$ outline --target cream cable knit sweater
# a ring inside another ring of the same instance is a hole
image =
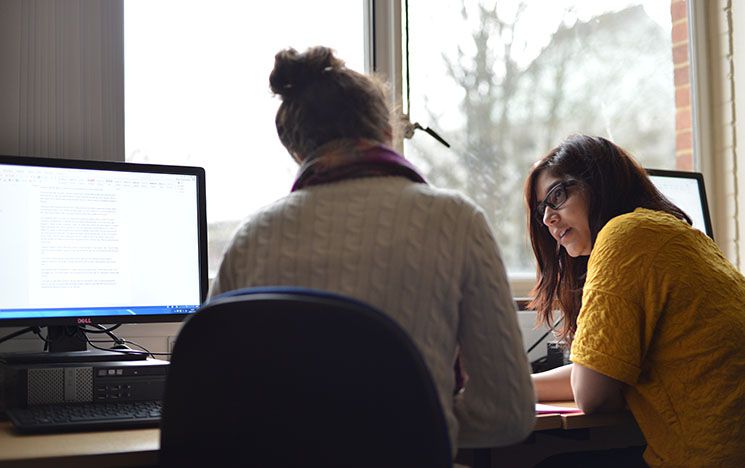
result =
[[[457,447],[501,446],[522,441],[532,430],[534,423],[534,400],[528,364],[509,287],[496,242],[480,209],[459,194],[396,177],[363,178],[310,187],[293,193],[258,212],[241,226],[227,250],[209,295],[246,287],[269,285],[290,285],[321,289],[357,298],[388,314],[407,330],[422,352],[438,389],[449,426],[453,451]],[[458,344],[469,379],[463,394],[453,398],[454,379],[453,364]]]

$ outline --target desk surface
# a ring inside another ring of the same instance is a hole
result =
[[[561,428],[568,430],[611,426],[632,423],[634,420],[629,410],[618,412],[587,415],[581,412],[573,413],[560,414]],[[560,401],[558,402],[543,402],[549,405],[568,407],[577,407],[574,401]],[[551,414],[544,414],[543,416],[555,416]]]
[[[466,449],[459,450],[456,461],[477,468],[491,468],[493,460],[499,460],[499,465],[521,468],[533,467],[547,457],[561,453],[580,450],[599,450],[644,444],[643,437],[629,411],[623,411],[615,413],[587,415],[581,412],[569,413],[546,413],[537,416],[534,434],[523,442],[506,447]],[[548,405],[577,408],[573,401],[562,401],[560,402],[541,402]]]
[[[10,422],[3,420],[0,424],[0,463],[4,468],[19,467],[95,467],[153,465],[157,463],[159,445],[160,431],[156,428],[36,435],[20,435],[13,432]],[[626,423],[632,416],[627,412],[598,415],[586,415],[582,413],[566,414],[543,414],[537,416],[535,430],[578,429],[613,425]],[[550,404],[560,406],[573,406],[575,402],[546,402]]]
[[[562,428],[562,419],[560,414],[541,414],[536,416],[536,420],[534,430],[537,431],[549,430]]]
[[[17,467],[85,467],[89,466],[102,467],[132,465],[155,465],[157,461],[160,432],[157,428],[35,435],[20,435],[13,432],[10,421],[2,421],[0,425],[0,463],[4,468]]]

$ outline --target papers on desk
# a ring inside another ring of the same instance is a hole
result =
[[[558,414],[579,413],[583,411],[575,407],[565,406],[545,405],[547,404],[536,403],[536,414]]]

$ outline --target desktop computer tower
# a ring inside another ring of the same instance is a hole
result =
[[[0,410],[7,408],[24,408],[29,406],[64,403],[107,402],[154,400],[162,400],[169,363],[165,361],[150,359],[144,360],[82,362],[48,362],[44,363],[0,361]]]

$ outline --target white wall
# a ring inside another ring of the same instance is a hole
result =
[[[734,122],[733,148],[736,165],[737,180],[739,181],[738,188],[737,205],[735,210],[739,226],[740,240],[738,244],[739,260],[739,267],[741,271],[745,270],[745,240],[741,238],[745,237],[745,2],[739,0],[731,2],[731,26],[732,32],[731,41],[733,45],[732,70],[733,74],[734,106],[735,111],[733,116]]]
[[[745,77],[745,65],[742,57],[744,50],[738,50],[738,45],[743,44],[743,3],[730,0],[691,0],[695,26],[694,37],[696,45],[692,52],[696,70],[694,103],[696,124],[695,145],[701,159],[709,196],[715,239],[727,258],[741,270],[745,267],[745,241],[745,213],[743,209],[745,185],[745,174],[738,159],[737,135],[738,126],[742,135],[742,123],[737,121],[737,104],[740,103],[741,112],[745,112],[742,101],[744,79],[738,79],[738,72]],[[739,9],[736,15],[735,8]]]
[[[152,353],[163,353],[170,352],[182,323],[158,323],[156,324],[139,324],[123,325],[114,332],[116,336],[130,340],[144,347]],[[32,333],[28,333],[0,344],[0,352],[42,352],[44,343]],[[4,336],[18,329],[8,328],[0,328],[0,336]],[[91,334],[87,336],[92,340],[104,339],[105,335],[95,335]],[[109,341],[108,343],[98,343],[99,347],[108,348],[113,344]],[[131,349],[138,350],[137,346],[130,345]],[[160,359],[168,359],[163,356],[155,356]],[[47,332],[42,329],[43,334]]]

